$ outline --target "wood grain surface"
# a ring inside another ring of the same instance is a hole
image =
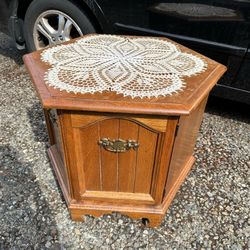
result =
[[[149,219],[149,226],[158,226],[176,193],[193,165],[194,159],[192,155],[208,96],[210,91],[225,71],[226,67],[195,52],[175,43],[181,51],[197,55],[207,62],[207,70],[197,75],[185,78],[186,86],[183,90],[170,96],[155,98],[135,98],[125,97],[112,92],[89,94],[82,94],[68,93],[48,86],[44,80],[44,75],[50,66],[40,60],[41,50],[24,56],[24,60],[45,111],[45,115],[51,146],[48,152],[54,170],[73,219],[83,221],[83,215],[88,214],[99,216],[116,211],[137,219],[145,218]],[[98,142],[104,138],[111,140],[132,140],[140,144],[136,149],[131,148],[124,152],[110,152]],[[52,108],[56,109],[57,115],[55,125],[50,117],[48,110]]]
[[[48,86],[45,82],[44,78],[45,72],[49,69],[49,65],[41,61],[40,57],[42,50],[34,52],[23,57],[25,64],[34,84],[42,103],[45,108],[51,108],[75,110],[95,111],[102,112],[117,112],[122,113],[145,114],[178,115],[182,114],[187,115],[188,114],[199,105],[200,101],[206,96],[217,82],[218,80],[226,70],[226,67],[185,47],[177,44],[171,40],[181,51],[197,55],[207,62],[207,70],[191,77],[184,77],[186,84],[186,86],[183,91],[165,97],[151,98],[137,98],[125,97],[122,95],[107,91],[102,93],[88,94],[77,94],[59,90]],[[161,39],[169,41],[166,37]]]

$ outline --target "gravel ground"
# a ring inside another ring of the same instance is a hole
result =
[[[195,152],[197,159],[193,169],[181,188],[169,209],[161,226],[156,229],[144,228],[139,221],[133,221],[127,217],[118,214],[106,215],[100,218],[88,217],[85,223],[71,221],[66,207],[54,178],[46,152],[48,143],[42,109],[21,60],[21,53],[17,51],[9,38],[0,33],[0,100],[1,104],[0,123],[0,226],[0,249],[172,249],[250,249],[250,227],[249,210],[250,204],[249,185],[250,147],[249,149],[250,131],[249,118],[248,113],[243,111],[242,105],[222,101],[218,102],[210,101],[204,119]]]

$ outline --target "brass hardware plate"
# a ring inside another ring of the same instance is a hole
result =
[[[139,143],[134,140],[126,140],[118,139],[112,140],[108,138],[102,138],[102,139],[98,141],[98,144],[104,148],[104,149],[108,151],[117,153],[124,152],[128,151],[128,150],[132,149],[136,150],[139,146]]]

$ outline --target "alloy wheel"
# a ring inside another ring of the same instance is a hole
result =
[[[60,11],[56,10],[49,10],[42,13],[36,20],[33,31],[33,37],[35,46],[37,50],[44,48],[48,46],[58,44],[83,35],[83,34],[80,28],[74,20],[66,14]]]

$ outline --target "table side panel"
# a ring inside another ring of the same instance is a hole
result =
[[[44,109],[45,118],[49,136],[50,142],[51,147],[53,147],[53,152],[57,152],[53,155],[56,155],[57,161],[61,164],[57,164],[58,170],[64,183],[64,185],[67,190],[68,193],[69,191],[69,186],[67,168],[66,170],[63,146],[61,131],[60,110],[48,110]]]
[[[67,170],[69,183],[70,192],[71,198],[75,200],[79,200],[80,198],[80,194],[79,190],[81,189],[79,186],[79,177],[78,173],[77,168],[78,167],[76,159],[77,159],[77,152],[75,149],[76,146],[74,140],[74,136],[73,132],[71,128],[72,127],[71,118],[69,112],[64,112],[66,111],[62,110],[60,116],[61,132],[63,145],[64,153],[65,165]]]
[[[207,96],[192,113],[188,116],[181,116],[179,120],[179,126],[178,133],[175,140],[174,145],[173,151],[166,184],[165,192],[165,196],[168,195],[171,189],[177,180],[187,163],[190,159],[193,153],[194,148],[203,116],[207,100]]]

